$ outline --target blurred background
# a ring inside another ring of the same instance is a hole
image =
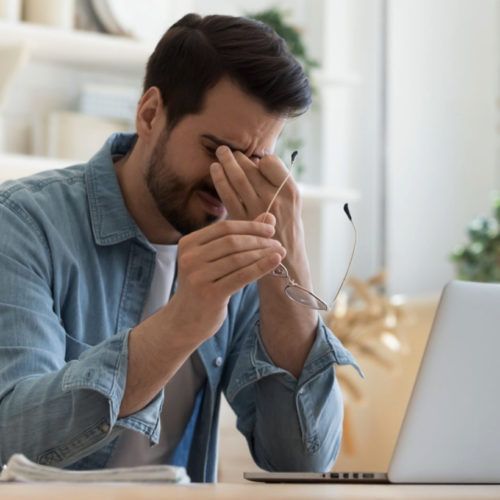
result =
[[[291,122],[278,150],[286,161],[294,149],[300,150],[295,175],[303,191],[306,237],[316,291],[326,302],[333,299],[348,263],[353,243],[353,231],[341,208],[348,201],[359,235],[350,278],[333,310],[325,315],[326,321],[357,357],[367,376],[362,382],[350,368],[337,370],[346,400],[344,443],[335,469],[387,469],[442,287],[452,278],[500,282],[499,190],[500,186],[500,0],[252,0],[177,0],[0,0],[0,181],[89,159],[111,132],[133,130],[135,107],[140,95],[145,62],[165,29],[185,13],[246,15],[268,22],[285,38],[310,75],[315,101],[309,113]],[[234,416],[225,404],[221,426],[220,480],[241,481],[242,471],[255,469],[242,438],[234,431]]]

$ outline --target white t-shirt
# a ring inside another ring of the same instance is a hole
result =
[[[161,427],[160,440],[158,445],[151,447],[148,438],[142,434],[133,430],[125,429],[121,435],[107,466],[111,468],[158,464],[165,464],[179,442],[191,415],[196,395],[206,379],[206,373],[199,357],[195,351],[186,361],[167,384],[164,390],[164,403],[161,415]],[[141,320],[145,319],[162,307],[169,301],[173,284],[177,254],[177,245],[153,245],[157,252],[154,274],[150,291],[145,304]]]

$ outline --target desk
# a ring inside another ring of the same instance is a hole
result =
[[[232,483],[177,485],[141,484],[89,484],[40,483],[36,484],[0,484],[0,499],[5,500],[67,500],[101,500],[142,500],[157,499],[190,500],[264,500],[268,499],[293,500],[319,500],[342,499],[371,500],[375,498],[381,500],[411,500],[458,499],[465,500],[500,499],[500,485],[357,485],[330,485],[254,484],[236,484]]]

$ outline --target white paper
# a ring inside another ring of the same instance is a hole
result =
[[[13,454],[0,474],[0,481],[32,482],[36,481],[85,482],[152,482],[189,483],[190,479],[186,472],[185,468],[167,465],[158,465],[123,468],[76,471],[67,470],[36,464],[21,454]]]

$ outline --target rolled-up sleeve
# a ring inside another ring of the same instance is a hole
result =
[[[0,225],[2,232],[0,247],[0,461],[4,464],[13,453],[21,453],[38,462],[62,467],[72,463],[105,445],[125,427],[133,428],[149,436],[154,443],[158,441],[160,413],[163,395],[159,395],[140,411],[122,420],[117,417],[124,392],[127,374],[129,330],[118,333],[93,346],[88,346],[75,360],[65,360],[68,335],[54,309],[50,285],[52,272],[48,247],[36,225],[31,223],[27,215],[8,207],[0,205]]]
[[[320,319],[317,327],[315,340],[298,379],[285,370],[275,365],[266,352],[260,336],[258,317],[256,313],[247,322],[247,326],[253,322],[253,330],[245,335],[231,366],[231,374],[227,380],[226,397],[238,416],[237,424],[239,429],[245,436],[256,464],[265,470],[274,471],[324,471],[331,468],[339,452],[342,435],[343,403],[340,388],[335,376],[335,365],[352,365],[362,376],[362,372],[353,357]]]
[[[88,350],[78,359],[65,364],[59,369],[43,374],[17,370],[18,375],[7,380],[4,373],[0,373],[0,379],[5,387],[0,402],[1,461],[6,462],[11,454],[19,452],[40,463],[48,465],[66,466],[102,447],[115,437],[122,427],[134,428],[149,436],[154,443],[158,441],[159,414],[162,402],[161,393],[140,411],[124,419],[118,419],[119,406],[124,393],[127,368],[127,349],[128,331],[115,336]],[[31,348],[16,348],[17,356],[36,367],[38,358],[42,361],[45,355],[39,350]],[[0,366],[8,365],[7,359],[12,350],[2,346],[0,350]]]

